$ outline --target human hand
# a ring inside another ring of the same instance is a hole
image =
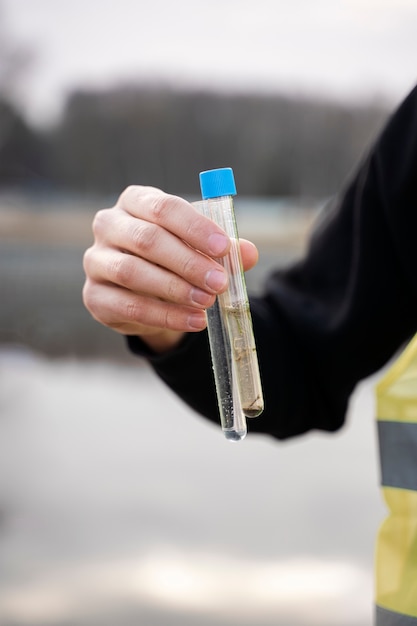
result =
[[[131,186],[123,192],[114,208],[101,210],[96,215],[93,223],[94,243],[84,254],[84,266],[86,278],[83,292],[84,305],[96,320],[122,334],[140,336],[153,350],[161,352],[174,347],[186,332],[199,332],[206,327],[205,309],[213,305],[216,295],[227,288],[228,278],[224,269],[215,259],[227,254],[231,242],[220,227],[202,215],[188,201],[151,187]],[[256,264],[259,255],[256,248],[250,241],[240,240],[243,267],[246,271]]]

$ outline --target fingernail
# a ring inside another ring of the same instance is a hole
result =
[[[215,256],[222,255],[226,252],[229,246],[229,239],[225,235],[218,233],[214,233],[208,237],[208,245],[210,253]]]
[[[213,297],[214,296],[207,293],[207,292],[197,288],[193,288],[191,292],[191,301],[195,304],[203,306],[208,306],[212,301]]]
[[[209,289],[213,290],[213,292],[218,292],[222,291],[227,284],[227,277],[225,273],[219,270],[210,270],[206,275],[206,284]]]
[[[201,330],[205,328],[206,324],[206,318],[204,312],[199,312],[201,313],[194,313],[189,316],[188,321],[188,322],[190,329],[199,330]]]

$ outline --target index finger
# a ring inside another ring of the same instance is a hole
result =
[[[199,251],[212,257],[220,257],[225,255],[230,247],[230,240],[221,228],[211,220],[202,215],[191,204],[181,197],[167,194],[156,188],[140,186],[129,186],[121,195],[117,203],[120,208],[135,217],[157,224],[175,235]]]

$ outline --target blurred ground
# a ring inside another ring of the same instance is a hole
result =
[[[164,387],[146,366],[71,360],[47,360],[25,353],[0,352],[0,504],[1,510],[0,623],[5,626],[129,626],[134,623],[146,626],[227,626],[238,623],[254,626],[367,626],[372,622],[372,569],[375,533],[384,512],[379,493],[373,414],[372,380],[364,384],[355,395],[347,428],[335,436],[311,435],[283,445],[258,435],[234,445],[225,441],[220,430],[196,416]]]

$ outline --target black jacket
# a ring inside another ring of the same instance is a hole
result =
[[[358,381],[381,368],[403,343],[417,331],[417,86],[391,118],[374,146],[343,193],[335,200],[314,232],[305,258],[290,269],[270,274],[263,297],[251,298],[251,307],[265,398],[265,412],[259,417],[248,421],[249,432],[264,432],[283,439],[313,429],[336,430],[343,424],[350,395]],[[188,335],[178,349],[162,356],[150,355],[137,337],[128,338],[131,351],[147,357],[157,373],[181,398],[201,414],[215,421],[219,420],[206,332]]]

